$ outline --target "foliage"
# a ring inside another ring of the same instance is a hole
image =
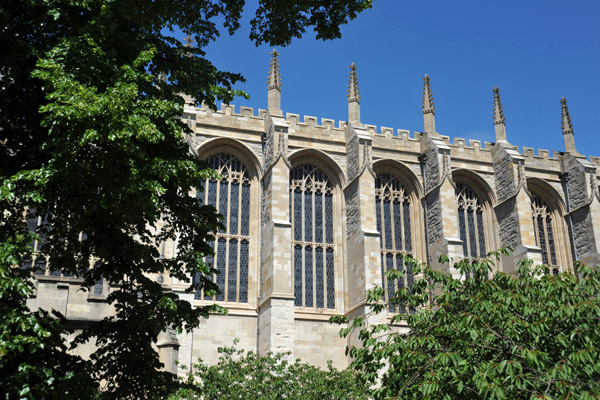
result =
[[[10,247],[20,246],[16,243],[0,243],[0,330],[0,371],[13,371],[10,375],[2,376],[2,393],[16,393],[20,399],[35,399],[59,397],[47,395],[53,393],[69,396],[71,398],[86,398],[94,395],[94,386],[89,377],[89,363],[67,353],[62,335],[67,334],[61,315],[49,316],[48,312],[41,309],[30,313],[22,299],[32,295],[34,289],[32,283],[26,280],[27,271],[19,270],[13,271],[14,260],[6,259],[5,255],[11,252]],[[24,247],[23,251],[27,251],[25,244],[21,243]]]
[[[338,399],[367,399],[367,388],[358,381],[355,373],[349,370],[338,371],[329,361],[326,371],[302,362],[298,359],[292,363],[287,360],[289,353],[269,354],[265,356],[260,356],[253,352],[245,352],[236,348],[237,340],[232,347],[219,348],[220,357],[216,365],[208,366],[201,360],[193,366],[186,381],[188,387],[179,390],[170,400],[199,399],[209,400],[236,399],[252,400],[303,399],[331,400]]]
[[[497,273],[485,279],[494,261],[489,259],[465,260],[455,264],[462,274],[462,279],[453,278],[451,274],[435,271],[431,267],[412,260],[413,270],[422,275],[411,288],[400,290],[390,301],[404,307],[404,312],[393,316],[390,324],[366,325],[366,319],[358,318],[342,334],[347,335],[354,329],[359,329],[363,347],[351,347],[347,350],[353,358],[353,366],[367,382],[381,382],[374,395],[376,399],[396,398],[401,399],[425,398],[433,399],[600,399],[600,298],[600,270],[581,266],[577,269],[581,279],[567,272],[554,277],[547,266],[532,266],[530,261],[521,262],[516,274]],[[383,290],[379,288],[370,292],[369,297],[375,314],[384,311]],[[402,271],[390,271],[388,279],[401,279]],[[398,325],[405,325],[411,330],[407,333],[400,333]],[[488,256],[499,257],[502,252],[492,252]]]
[[[208,243],[219,222],[215,210],[190,196],[199,180],[212,175],[190,150],[186,138],[187,129],[180,119],[183,109],[183,94],[214,107],[218,99],[227,102],[244,93],[232,89],[242,78],[241,74],[219,71],[205,56],[203,48],[218,37],[222,29],[230,34],[239,27],[244,1],[218,0],[19,0],[0,4],[0,115],[0,251],[3,318],[2,351],[29,356],[32,371],[45,374],[47,382],[62,382],[78,375],[63,374],[82,361],[69,357],[67,365],[58,359],[66,354],[59,342],[63,321],[42,312],[28,313],[25,308],[31,272],[15,268],[31,252],[24,243],[28,219],[43,217],[46,222],[35,231],[43,243],[40,250],[52,269],[79,276],[87,289],[102,277],[119,290],[112,291],[107,300],[115,307],[116,315],[90,327],[75,339],[73,346],[93,339],[98,347],[90,364],[76,370],[83,373],[89,365],[95,384],[104,383],[100,394],[106,398],[162,398],[175,382],[172,375],[159,371],[160,364],[152,345],[165,328],[191,329],[214,308],[195,308],[161,286],[148,274],[167,274],[180,279],[199,274],[189,289],[215,291],[211,271],[201,260],[212,251]],[[280,2],[260,0],[252,36],[257,43],[286,44],[313,25],[321,39],[339,37],[339,24],[344,24],[372,2],[365,0],[335,0],[325,7],[314,1],[303,1],[293,8],[280,7]],[[17,364],[13,361],[0,363],[0,385],[12,395],[35,385],[39,377],[17,372],[29,364]],[[155,244],[168,239],[178,239],[175,258],[160,258]],[[172,32],[178,28],[195,40],[196,46],[185,46]],[[54,384],[46,384],[47,393],[36,398],[52,397],[69,391]],[[12,348],[18,334],[34,344],[25,350]],[[169,228],[158,232],[154,227],[162,217]],[[87,267],[91,256],[100,260],[92,270]],[[75,386],[83,380],[70,379]]]

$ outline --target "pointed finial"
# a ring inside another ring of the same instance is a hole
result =
[[[561,99],[561,107],[562,121],[562,125],[561,123],[563,135],[570,134],[574,134],[574,132],[572,124],[570,115],[567,104],[567,100],[563,97]]]
[[[435,109],[433,95],[431,88],[430,79],[428,75],[426,74],[423,79],[424,84],[423,89],[422,106],[424,122],[424,129],[426,134],[437,136],[435,124]]]
[[[430,83],[430,77],[426,74],[423,79],[424,84],[423,89],[423,100],[422,104],[423,114],[431,113],[431,114],[435,115],[435,109],[433,96]]]
[[[270,53],[272,56],[270,63],[270,66],[268,80],[268,90],[275,89],[281,91],[281,84],[282,86],[281,80],[279,63],[278,58],[279,54],[275,49]]]
[[[360,105],[360,94],[356,70],[357,68],[354,62],[350,64],[350,69],[349,84],[347,93],[348,99],[348,103],[352,102],[356,102]]]
[[[268,85],[268,109],[272,115],[276,115],[281,116],[283,115],[281,108],[281,80],[279,63],[278,58],[279,54],[274,48],[271,54],[271,58],[268,79],[267,83]]]
[[[575,148],[574,136],[574,132],[572,123],[570,115],[567,104],[567,100],[562,96],[561,101],[562,130],[565,148],[565,152],[570,153],[575,155],[579,155]]]
[[[191,37],[191,33],[190,35],[189,32],[184,40],[186,44],[183,46],[186,47],[191,48],[194,41]]]
[[[496,85],[493,90],[493,98],[494,96],[493,104],[493,117],[495,128],[496,142],[506,142],[507,140],[505,122],[505,118],[501,101],[499,88]]]
[[[501,101],[499,88],[496,85],[493,90],[494,95],[493,116],[494,120],[494,124],[505,124],[505,118]]]
[[[362,126],[360,119],[360,94],[356,70],[357,68],[354,62],[350,66],[349,83],[347,92],[348,102],[348,121],[351,125],[356,126]]]

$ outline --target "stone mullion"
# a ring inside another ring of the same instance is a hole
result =
[[[315,231],[316,223],[316,217],[315,219],[316,212],[315,203],[316,191],[314,185],[311,189],[311,222],[312,238],[312,242],[315,243],[316,241]],[[312,260],[313,296],[313,305],[316,309],[317,305],[317,301],[316,268],[316,246],[312,246]]]
[[[469,228],[468,219],[468,208],[464,206],[463,207],[463,222],[465,227],[465,231],[464,246],[466,249],[466,256],[464,257],[469,257],[471,253],[470,252]],[[459,231],[459,235],[460,237],[460,233]]]
[[[549,238],[549,224],[553,224],[553,219],[551,216],[548,220],[548,216],[547,215],[545,219],[544,217],[544,225],[543,223],[546,241],[547,257],[548,261],[548,265],[553,265],[552,262],[552,251],[551,244]]]
[[[483,232],[484,231],[484,227],[479,228],[479,218],[477,218],[477,206],[473,211],[473,224],[475,227],[475,252],[477,255],[477,257],[481,257],[481,241],[479,237],[479,231]],[[483,223],[483,219],[482,217],[482,221]],[[484,239],[485,241],[485,236]]]
[[[227,203],[226,218],[225,235],[226,242],[225,263],[224,292],[224,301],[228,301],[228,293],[230,266],[230,242],[231,238],[229,234],[230,234],[230,225],[231,215],[230,211],[231,207],[231,187],[232,183],[230,180],[230,175],[226,181],[227,187]],[[220,182],[223,184],[223,181]]]
[[[402,233],[402,237],[400,239],[400,249],[402,250],[406,250],[406,233],[404,230],[404,194],[403,194],[398,201],[398,211],[400,214],[400,233]]]
[[[241,290],[241,264],[242,266],[241,256],[242,240],[238,240],[237,252],[236,281],[236,302],[240,302],[239,298]],[[240,235],[242,234],[241,227],[243,215],[242,217],[243,177],[240,177],[238,184],[238,206],[237,210],[238,214],[237,219],[237,227],[236,234]]]

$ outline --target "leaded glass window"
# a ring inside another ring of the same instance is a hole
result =
[[[25,216],[27,228],[30,232],[37,232],[38,238],[29,243],[32,253],[21,260],[20,267],[23,269],[32,269],[35,275],[43,275],[57,277],[77,278],[83,275],[84,270],[91,266],[91,261],[82,261],[78,269],[78,273],[68,272],[63,272],[59,269],[54,269],[49,263],[49,257],[42,252],[45,243],[52,231],[52,227],[48,216],[44,216],[36,215],[35,208],[28,209]],[[81,241],[86,239],[86,235],[80,232],[79,239]]]
[[[412,287],[413,278],[411,268],[405,268],[404,259],[406,254],[412,253],[411,204],[409,193],[404,184],[395,176],[389,173],[382,173],[377,175],[375,183],[375,199],[377,228],[380,234],[382,285],[386,290],[386,302],[399,290],[406,287]],[[400,270],[404,271],[403,279],[393,280],[388,280],[386,272],[392,270]],[[389,304],[389,311],[394,312],[404,312],[402,305]]]
[[[220,293],[213,297],[205,297],[201,291],[196,293],[195,298],[201,300],[211,300],[244,303],[248,302],[249,257],[250,237],[250,192],[251,178],[247,167],[235,156],[225,153],[219,153],[207,158],[208,165],[220,175],[220,179],[207,179],[199,185],[205,189],[196,193],[203,202],[216,208],[218,213],[224,217],[221,221],[222,225],[216,234],[216,244],[210,243],[215,253],[214,257],[206,257],[205,263],[219,271],[213,278],[219,289]]]
[[[321,309],[326,308],[335,309],[334,260],[333,225],[333,187],[329,178],[323,171],[314,165],[303,164],[292,169],[290,176],[290,214],[292,221],[294,266],[294,281],[295,305],[299,307]]]
[[[463,256],[472,258],[485,257],[487,252],[483,211],[483,204],[481,200],[474,190],[469,186],[463,183],[457,183],[456,188],[456,194],[458,206],[458,212],[460,239],[463,243]]]
[[[553,229],[553,217],[551,207],[542,198],[535,194],[533,194],[531,200],[533,223],[536,241],[536,245],[542,249],[542,261],[544,264],[556,266],[558,264],[557,259],[554,236]]]

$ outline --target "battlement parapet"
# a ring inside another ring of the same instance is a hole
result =
[[[192,110],[196,112],[200,117],[205,116],[216,116],[220,117],[224,116],[239,117],[247,119],[255,119],[262,120],[266,111],[262,109],[258,109],[258,113],[255,113],[255,109],[253,107],[239,106],[239,112],[236,112],[236,105],[232,104],[227,104],[221,103],[219,110],[213,110],[208,107],[205,103],[202,103],[200,107],[197,107]],[[186,112],[190,112],[187,109]]]
[[[455,137],[453,143],[449,143],[449,140],[447,136],[442,136],[443,140],[452,148],[456,148],[460,153],[469,152],[491,152],[492,143],[485,141],[482,147],[482,143],[480,140],[472,139],[468,139],[468,145],[467,143],[467,139]]]
[[[537,149],[537,156],[535,153],[535,149],[533,148],[523,146],[521,154],[526,158],[532,160],[536,159],[537,160],[559,160],[561,153],[562,152],[554,151],[552,153],[550,156],[550,151],[546,149]]]
[[[309,116],[307,115],[303,116],[303,121],[300,121],[300,115],[293,113],[286,113],[286,120],[290,125],[292,127],[299,128],[320,129],[331,130],[335,130],[344,131],[346,123],[343,121],[339,121],[338,126],[335,126],[335,120],[327,118],[321,118],[321,124],[318,124],[318,118],[313,116]]]

